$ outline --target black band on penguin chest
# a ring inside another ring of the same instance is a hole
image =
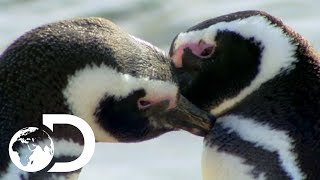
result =
[[[278,155],[276,151],[272,152],[268,151],[262,147],[254,143],[247,141],[243,140],[238,134],[234,132],[230,132],[228,128],[224,128],[221,124],[217,123],[206,138],[205,142],[206,148],[216,148],[217,153],[225,153],[228,155],[238,157],[243,159],[242,166],[252,166],[252,169],[247,173],[251,175],[255,179],[259,179],[259,176],[263,175],[267,180],[289,180],[290,178],[283,168],[281,160]],[[235,172],[239,169],[234,169]],[[241,169],[241,167],[238,168]]]

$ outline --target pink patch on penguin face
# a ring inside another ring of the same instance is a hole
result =
[[[170,102],[169,103],[169,105],[167,109],[168,110],[175,108],[177,105],[177,97],[175,96],[167,96],[157,95],[155,96],[154,96],[147,98],[144,97],[139,99],[137,103],[138,103],[138,108],[141,109],[146,109],[150,107],[158,104],[164,101]]]
[[[177,68],[181,68],[183,63],[182,62],[182,57],[185,49],[188,48],[192,51],[192,53],[202,59],[208,58],[209,57],[213,54],[215,46],[213,45],[215,44],[209,44],[201,40],[200,39],[199,43],[187,43],[182,45],[176,49],[171,57],[173,62]]]
[[[181,45],[183,46],[181,46],[175,50],[172,56],[171,57],[172,60],[176,68],[181,68],[182,66],[182,54],[183,56],[185,46]]]
[[[201,40],[198,44],[192,44],[188,47],[192,50],[193,54],[201,58],[207,58],[211,56],[213,54],[214,50],[214,45],[212,44],[208,44]]]

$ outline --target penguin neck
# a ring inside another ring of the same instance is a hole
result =
[[[289,66],[285,69],[281,69],[274,77],[260,84],[250,93],[246,94],[241,100],[236,102],[230,106],[218,112],[215,106],[212,110],[211,108],[211,113],[219,117],[236,111],[240,112],[246,109],[252,111],[254,106],[263,107],[265,102],[277,104],[281,103],[281,107],[276,108],[275,111],[279,111],[279,108],[289,110],[290,108],[292,112],[297,112],[297,109],[292,109],[293,105],[297,107],[301,110],[304,109],[306,113],[312,113],[312,111],[306,109],[313,107],[317,109],[316,112],[320,110],[319,96],[318,96],[320,84],[319,74],[320,70],[320,57],[309,45],[306,41],[302,41],[298,46],[293,56],[296,60]],[[243,104],[253,104],[249,106],[243,106]],[[312,98],[315,100],[306,100],[306,98]],[[269,105],[265,104],[265,108],[269,108]],[[240,106],[242,110],[238,110]],[[247,90],[245,89],[241,91]],[[240,92],[237,96],[239,96]]]
[[[257,90],[249,95],[243,100],[219,116],[222,117],[229,115],[239,116],[245,118],[252,119],[255,124],[267,125],[271,128],[272,132],[285,132],[288,137],[292,140],[292,150],[297,156],[297,162],[305,174],[311,175],[316,173],[320,162],[319,153],[320,144],[315,141],[320,138],[320,133],[318,129],[320,117],[320,103],[319,91],[320,87],[319,71],[320,69],[318,56],[301,55],[298,62],[295,64],[295,68],[288,73],[280,74],[271,80],[265,83]],[[310,161],[310,157],[315,158]]]
[[[291,43],[291,47],[282,52],[277,51],[277,54],[273,56],[272,53],[273,52],[270,47],[264,48],[260,61],[259,70],[253,79],[236,94],[232,96],[224,98],[222,97],[213,99],[211,106],[211,113],[217,116],[225,113],[232,108],[245,99],[253,93],[260,90],[260,88],[266,84],[270,84],[270,82],[274,82],[278,84],[278,89],[282,86],[286,86],[289,84],[296,85],[291,87],[282,87],[292,94],[291,88],[297,86],[301,86],[296,82],[301,77],[305,77],[308,82],[299,82],[300,84],[304,84],[307,86],[313,86],[308,83],[312,83],[318,84],[317,79],[318,81],[319,65],[320,57],[310,45],[302,37],[298,36],[293,38]],[[311,87],[310,91],[315,91],[307,93],[308,94],[318,92]],[[274,87],[273,85],[269,85],[266,87]],[[283,84],[279,84],[279,82],[283,82]],[[237,89],[232,90],[237,92]],[[230,88],[227,92],[231,91]]]
[[[286,73],[279,74],[272,79],[261,85],[260,88],[253,92],[241,101],[223,113],[219,115],[216,123],[210,136],[206,138],[206,146],[203,158],[204,176],[213,177],[213,176],[235,178],[241,179],[241,173],[247,176],[242,179],[254,179],[253,176],[265,176],[272,179],[275,178],[285,179],[289,176],[293,179],[299,179],[319,177],[318,169],[320,160],[320,145],[317,141],[320,137],[320,132],[316,129],[319,125],[320,115],[320,98],[318,94],[320,86],[319,72],[319,58],[314,55],[298,55],[300,56],[293,69]],[[277,173],[265,174],[262,172],[271,172],[277,169]],[[235,164],[239,168],[233,173]],[[246,153],[241,150],[245,149]]]
[[[76,70],[75,68],[71,69],[71,64],[64,64],[60,61],[56,59],[45,57],[36,57],[32,60],[28,58],[28,55],[20,52],[12,51],[12,54],[7,52],[0,56],[0,125],[1,129],[0,134],[1,139],[0,150],[2,160],[0,164],[0,172],[3,172],[7,168],[10,161],[7,151],[11,137],[19,130],[26,127],[43,127],[42,122],[42,115],[47,113],[52,114],[73,114],[65,103],[62,91],[67,82],[67,77],[66,70],[69,70],[69,74]],[[57,126],[54,130],[54,134],[51,138],[60,139],[68,139],[80,144],[83,144],[83,140],[81,132],[77,129],[71,126]],[[12,55],[16,53],[16,56]]]
[[[277,75],[272,79],[264,83],[256,90],[247,96],[241,101],[236,104],[231,108],[218,115],[219,117],[228,114],[240,114],[249,117],[255,116],[257,117],[261,117],[261,115],[270,116],[271,120],[267,119],[268,123],[274,121],[279,123],[279,119],[283,119],[287,115],[284,113],[290,113],[290,116],[296,115],[302,120],[305,118],[310,120],[314,120],[320,119],[320,114],[314,112],[320,112],[320,99],[318,95],[318,90],[320,87],[320,81],[318,77],[318,70],[320,66],[316,66],[310,62],[306,61],[298,61],[294,69],[293,68],[290,72]],[[300,121],[301,125],[306,122]],[[295,125],[299,126],[296,121]]]

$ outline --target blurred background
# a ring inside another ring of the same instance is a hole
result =
[[[320,36],[319,32],[320,26],[319,13],[320,1],[286,0],[261,0],[257,1],[249,0],[226,1],[222,0],[205,0],[199,1],[185,0],[73,0],[0,0],[0,53],[15,39],[27,31],[40,25],[54,21],[76,17],[98,16],[107,18],[113,21],[131,34],[146,40],[168,52],[169,45],[176,34],[206,19],[241,10],[257,9],[266,11],[284,20],[284,22],[308,39],[316,49],[320,51]],[[146,142],[134,144],[97,144],[94,156],[83,170],[80,176],[80,180],[95,179],[120,180],[128,179],[141,180],[175,180],[179,179],[190,180],[201,179],[201,161],[202,139],[183,132],[174,132]]]

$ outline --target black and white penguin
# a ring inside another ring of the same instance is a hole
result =
[[[42,26],[23,35],[7,48],[0,57],[0,179],[76,179],[79,172],[63,173],[46,173],[50,166],[43,170],[35,173],[28,173],[21,171],[14,166],[9,157],[8,150],[10,139],[17,131],[25,127],[41,127],[42,121],[42,114],[73,114],[87,121],[93,130],[97,142],[137,142],[153,138],[166,132],[182,128],[197,134],[202,134],[209,129],[209,117],[197,109],[184,98],[179,96],[178,87],[173,76],[171,62],[160,50],[150,44],[128,34],[109,21],[101,18],[83,18],[81,19],[67,20]],[[54,144],[54,160],[50,165],[58,161],[70,161],[77,158],[82,152],[83,146],[83,138],[79,130],[72,126],[64,126],[55,125],[52,137]]]
[[[177,69],[182,93],[186,98],[199,107],[210,112],[218,118],[211,132],[205,139],[205,145],[202,159],[203,175],[204,180],[239,179],[294,179],[320,179],[320,56],[303,37],[287,26],[279,19],[261,11],[244,11],[230,14],[204,21],[177,35],[173,41],[169,53]]]

